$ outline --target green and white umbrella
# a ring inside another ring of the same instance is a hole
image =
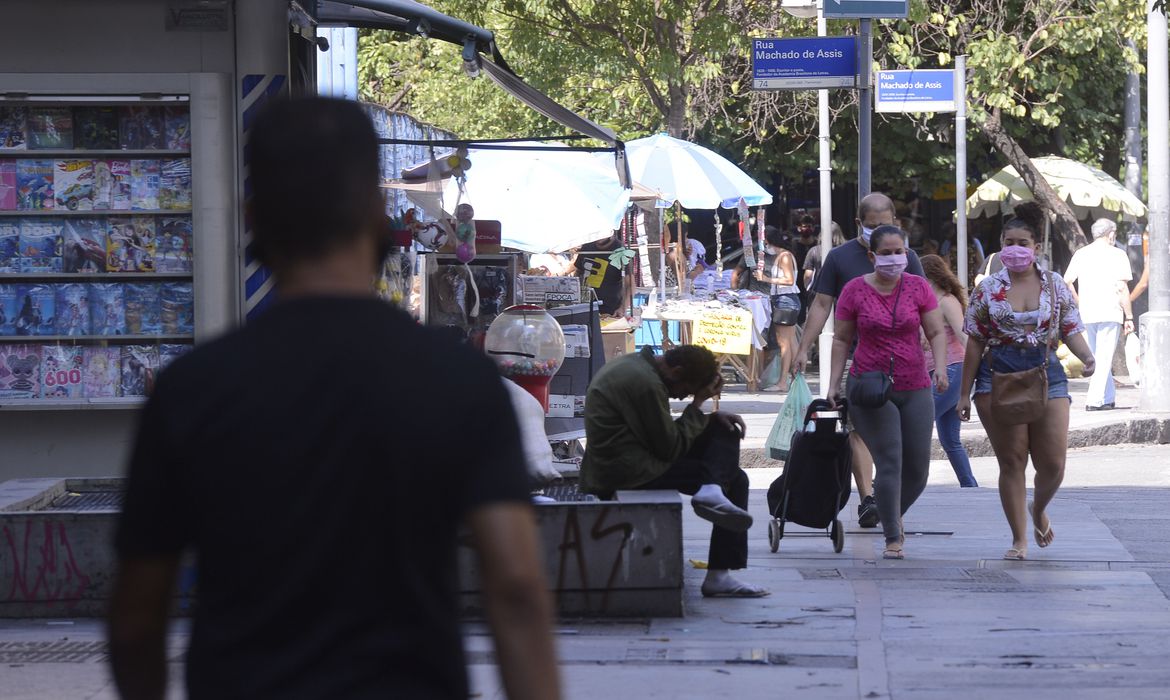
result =
[[[1129,191],[1118,181],[1100,169],[1055,155],[1031,159],[1033,163],[1056,192],[1071,208],[1078,219],[1114,218],[1119,215],[1126,220],[1146,221],[1148,208],[1138,197]],[[968,218],[1010,213],[1018,203],[1034,200],[1032,194],[1014,167],[1008,166],[999,171],[977,189],[966,201],[966,213]]]

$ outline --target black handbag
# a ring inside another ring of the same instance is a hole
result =
[[[773,315],[773,324],[783,326],[792,326],[797,324],[800,312],[800,308],[785,308],[783,309],[775,309]]]
[[[889,372],[879,371],[871,371],[862,373],[854,377],[848,393],[848,397],[850,404],[856,407],[871,409],[880,408],[889,401],[893,388],[893,376],[895,365],[895,358],[891,354]],[[900,279],[891,314],[891,332],[896,327],[896,310],[902,289],[903,283]]]

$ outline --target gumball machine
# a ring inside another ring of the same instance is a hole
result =
[[[515,305],[504,310],[491,324],[486,334],[485,350],[496,362],[502,375],[515,382],[534,396],[547,412],[549,401],[549,382],[561,367],[565,356],[565,339],[560,324],[540,306],[530,305]]]

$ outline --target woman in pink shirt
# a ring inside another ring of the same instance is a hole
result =
[[[919,340],[922,328],[934,352],[934,388],[941,394],[949,387],[946,360],[946,339],[942,315],[928,281],[920,277],[903,273],[907,264],[906,234],[901,228],[886,225],[876,228],[871,236],[869,255],[876,271],[848,282],[837,300],[830,387],[839,387],[850,349],[857,340],[846,395],[865,372],[882,372],[892,375],[892,390],[889,400],[877,408],[850,405],[849,414],[853,426],[872,453],[876,469],[874,490],[885,538],[884,559],[902,559],[904,542],[902,517],[926,487],[929,466],[934,407],[925,355]],[[840,396],[833,396],[834,403],[840,402]]]

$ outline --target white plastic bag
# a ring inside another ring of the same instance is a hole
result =
[[[1130,380],[1135,384],[1140,384],[1142,379],[1141,354],[1141,345],[1140,340],[1137,334],[1131,333],[1126,338],[1124,347],[1126,363]]]

